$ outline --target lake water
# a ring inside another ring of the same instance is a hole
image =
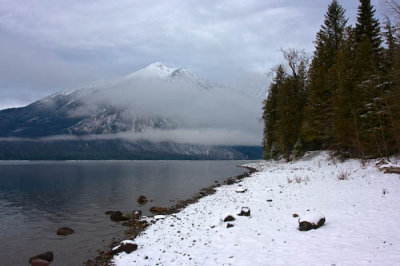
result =
[[[122,235],[125,228],[118,223],[113,222],[103,213],[107,210],[120,210],[124,212],[141,209],[145,216],[149,214],[148,209],[152,206],[172,206],[179,200],[190,198],[204,187],[212,185],[216,180],[221,181],[231,176],[236,176],[246,171],[242,168],[236,167],[247,161],[84,161],[62,162],[0,162],[0,265],[27,265],[30,257],[49,250],[54,252],[54,261],[51,265],[80,265],[85,261],[96,256],[96,251],[110,244],[113,238]],[[76,232],[66,237],[56,235],[57,228],[65,226],[72,227]],[[141,206],[135,201],[141,193],[153,202]]]

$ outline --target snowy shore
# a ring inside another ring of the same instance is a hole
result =
[[[377,169],[373,160],[364,165],[358,160],[339,161],[330,159],[328,153],[321,152],[292,163],[268,161],[247,165],[259,170],[237,184],[217,188],[217,193],[203,198],[176,214],[163,217],[153,224],[132,242],[138,244],[138,249],[130,254],[122,253],[113,257],[113,263],[120,266],[129,265],[319,265],[394,265],[400,261],[400,179],[398,174],[385,174]],[[327,219],[325,225],[318,229],[305,232],[299,231],[297,214],[301,217],[313,215],[321,212]],[[243,206],[251,210],[251,216],[238,216]],[[236,220],[229,222],[234,227],[227,228],[228,222],[222,221],[231,214]]]

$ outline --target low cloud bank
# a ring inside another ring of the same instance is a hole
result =
[[[46,142],[69,141],[83,141],[106,140],[123,140],[131,142],[144,140],[154,142],[171,142],[183,144],[213,145],[230,146],[238,145],[243,146],[260,146],[259,136],[256,133],[252,135],[247,132],[232,130],[231,131],[219,129],[176,129],[172,130],[151,130],[143,133],[133,132],[124,132],[113,134],[90,135],[84,136],[64,135],[60,135],[38,138],[20,138],[14,137],[0,138],[0,141],[19,142],[17,141],[36,142]]]

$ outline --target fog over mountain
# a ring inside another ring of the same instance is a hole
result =
[[[42,141],[77,140],[99,140],[122,139],[131,141],[146,140],[154,142],[164,141],[189,144],[214,145],[260,145],[262,126],[258,120],[261,116],[261,103],[265,94],[257,92],[251,95],[212,82],[201,78],[186,69],[169,67],[161,63],[154,63],[133,73],[116,79],[98,82],[77,90],[59,92],[31,104],[26,107],[0,111],[0,140],[15,141],[27,140]]]

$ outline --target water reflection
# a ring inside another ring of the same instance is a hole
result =
[[[245,163],[242,161],[125,161],[121,162],[40,162],[0,163],[0,238],[5,245],[0,251],[0,265],[25,265],[30,256],[49,250],[53,250],[57,265],[79,265],[86,259],[94,255],[96,250],[109,242],[114,235],[122,232],[123,228],[118,224],[111,222],[104,212],[106,210],[114,210],[129,211],[141,208],[146,215],[151,205],[171,206],[175,204],[171,200],[188,198],[205,186],[213,184],[215,180],[223,180],[230,176],[237,175],[245,171],[235,166]],[[77,233],[67,237],[57,236],[55,232],[62,226],[71,226]],[[140,206],[135,200],[141,193],[153,201],[144,207]],[[2,258],[13,258],[5,263]]]

